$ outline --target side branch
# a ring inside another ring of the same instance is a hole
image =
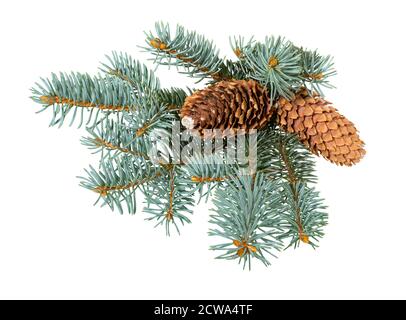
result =
[[[281,141],[279,145],[279,149],[283,163],[284,163],[288,173],[288,181],[293,195],[293,199],[295,203],[295,221],[298,227],[299,235],[299,239],[306,244],[310,244],[309,236],[304,232],[301,214],[301,210],[299,204],[299,197],[298,193],[297,186],[298,179],[286,153],[285,148]]]
[[[141,157],[145,159],[149,159],[148,155],[144,153],[131,150],[130,149],[121,147],[110,142],[99,137],[97,137],[93,139],[93,140],[95,144],[103,148],[105,148],[109,150],[117,150],[121,152],[130,154],[137,157]]]
[[[130,106],[121,106],[109,105],[99,104],[93,103],[89,101],[76,101],[72,99],[55,96],[40,96],[40,101],[44,104],[50,105],[55,104],[63,104],[72,107],[93,108],[97,108],[102,110],[117,111],[128,111],[130,110]]]
[[[203,66],[199,63],[193,59],[178,53],[176,50],[168,48],[168,45],[158,38],[157,38],[150,40],[150,45],[154,48],[158,50],[167,54],[169,54],[186,64],[189,64],[193,66],[199,71],[203,73],[205,73],[212,77],[214,80],[219,81],[228,79],[230,78],[223,75],[218,71],[216,72],[211,72],[208,68]]]
[[[206,177],[192,176],[191,179],[192,182],[202,183],[209,182],[221,182],[228,178],[226,177]]]
[[[151,177],[147,177],[143,179],[129,183],[125,185],[105,186],[99,186],[95,188],[94,189],[95,192],[99,193],[102,197],[106,197],[107,196],[109,192],[119,191],[131,189],[150,181],[153,180],[161,175],[161,174],[162,173],[158,172],[153,176]]]
[[[169,178],[170,178],[169,185],[170,188],[169,193],[169,206],[165,216],[168,221],[172,220],[174,215],[173,208],[174,195],[175,189],[174,173],[173,166],[171,170],[170,169]]]

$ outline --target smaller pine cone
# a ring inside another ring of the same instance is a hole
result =
[[[316,94],[310,96],[306,89],[301,89],[290,102],[283,97],[278,100],[278,122],[280,127],[288,132],[298,134],[300,140],[316,155],[321,155],[328,160],[336,164],[350,166],[360,161],[365,154],[364,143],[360,138],[353,123],[338,112],[331,104]]]
[[[180,115],[182,119],[182,124],[189,129],[197,129],[202,134],[203,129],[217,129],[224,130],[228,129],[233,133],[233,129],[259,129],[265,126],[271,117],[274,109],[270,106],[269,96],[265,87],[261,86],[258,82],[251,80],[233,80],[229,81],[221,81],[204,89],[194,92],[191,96],[187,97],[183,106],[180,111]]]

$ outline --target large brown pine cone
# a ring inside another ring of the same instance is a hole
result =
[[[189,129],[196,129],[203,133],[203,129],[218,129],[222,130],[229,129],[259,129],[265,126],[268,122],[273,113],[273,109],[270,104],[269,97],[267,90],[257,82],[252,80],[233,80],[229,81],[220,81],[202,90],[195,91],[191,96],[187,97],[180,113],[182,120],[182,124]]]
[[[336,164],[350,166],[360,161],[366,152],[364,148],[364,142],[361,140],[353,123],[342,115],[328,102],[321,97],[315,94],[311,97],[306,90],[302,88],[295,96],[295,98],[290,101],[284,98],[278,99],[278,120],[279,126],[288,132],[296,133],[304,144],[308,146],[311,151],[317,155],[321,154],[326,159]]]

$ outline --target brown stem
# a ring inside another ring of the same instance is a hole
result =
[[[48,105],[57,104],[55,103],[60,104],[69,105],[70,107],[74,107],[74,106],[78,107],[89,108],[97,108],[102,110],[119,111],[126,111],[130,110],[130,106],[122,106],[108,105],[98,104],[87,101],[76,101],[72,99],[55,96],[41,96],[40,99],[41,102]]]
[[[137,137],[139,137],[145,134],[146,131],[149,125],[148,121],[147,123],[144,124],[141,128],[137,129],[136,134]]]
[[[110,150],[116,150],[120,151],[124,153],[128,153],[138,157],[142,157],[146,159],[150,158],[145,153],[133,151],[127,148],[124,148],[113,144],[99,137],[98,137],[94,139],[94,140],[96,144],[102,147],[104,147]]]
[[[301,211],[299,205],[299,196],[297,190],[297,179],[293,168],[292,167],[288,157],[286,153],[286,149],[284,147],[282,143],[280,143],[279,148],[280,153],[283,161],[287,169],[288,173],[288,179],[293,196],[293,199],[296,205],[295,208],[295,220],[298,227],[299,235],[299,239],[305,243],[309,243],[309,236],[304,233],[301,216]]]
[[[223,181],[228,177],[206,177],[192,176],[191,179],[192,182],[204,183],[207,182],[219,182]]]
[[[173,207],[174,189],[174,171],[172,167],[170,170],[170,184],[169,203],[169,207],[165,215],[166,219],[168,220],[172,220],[173,218]]]
[[[114,191],[125,190],[129,189],[134,188],[142,184],[152,180],[160,176],[162,174],[158,171],[154,176],[145,178],[134,182],[129,183],[125,185],[105,186],[99,186],[94,189],[95,192],[99,193],[103,197],[107,196],[109,192]]]

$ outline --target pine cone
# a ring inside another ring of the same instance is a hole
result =
[[[186,98],[185,102],[180,112],[182,123],[187,129],[197,129],[202,134],[203,129],[231,129],[231,133],[236,129],[259,129],[265,126],[271,117],[274,110],[271,106],[266,88],[261,86],[258,82],[251,80],[232,80],[230,81],[221,81],[202,90],[198,90],[192,95]]]
[[[302,88],[290,102],[284,98],[278,99],[278,120],[279,126],[288,132],[297,133],[301,141],[308,146],[311,151],[317,155],[321,154],[326,159],[336,164],[350,166],[360,161],[366,152],[364,148],[364,143],[360,138],[354,125],[346,118],[337,111],[331,104],[316,94],[310,96],[306,90]]]

